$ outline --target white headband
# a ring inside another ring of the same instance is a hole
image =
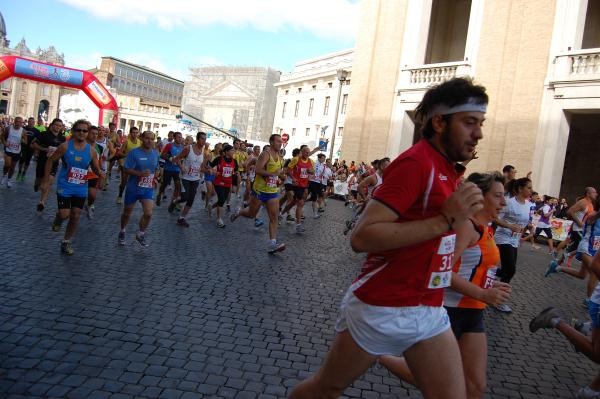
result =
[[[451,107],[450,107],[445,104],[439,104],[433,107],[433,109],[427,114],[427,119],[431,119],[435,114],[443,115],[447,115],[456,113],[461,112],[479,112],[486,113],[487,103],[481,103],[479,99],[472,97],[464,103]]]

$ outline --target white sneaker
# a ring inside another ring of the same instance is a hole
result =
[[[95,212],[95,208],[94,205],[92,205],[88,207],[87,213],[89,220],[94,219]]]
[[[588,386],[581,388],[578,392],[576,396],[577,399],[591,399],[600,398],[600,392],[592,390],[589,386]]]
[[[7,182],[7,176],[5,175],[1,178],[0,179],[0,187],[5,186]]]
[[[319,219],[321,216],[321,215],[317,213],[318,214],[314,214],[313,218],[315,219]]]
[[[12,188],[12,183],[10,179],[7,179],[6,182],[6,187],[8,188]]]

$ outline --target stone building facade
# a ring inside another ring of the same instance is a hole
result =
[[[318,145],[321,138],[329,139],[329,145],[333,145],[333,158],[345,157],[339,150],[343,139],[345,118],[350,93],[352,69],[353,50],[349,49],[298,62],[292,71],[282,75],[280,83],[275,84],[277,91],[277,101],[273,129],[273,133],[288,134],[289,138],[286,148],[290,149],[297,148],[304,144],[312,148]],[[328,147],[327,155],[332,152]]]
[[[566,197],[572,202],[587,185],[600,185],[600,88],[600,2],[591,0],[400,0],[396,1],[375,0],[362,3],[362,12],[353,65],[353,93],[349,102],[342,152],[347,159],[365,160],[396,155],[410,146],[418,137],[418,126],[414,120],[414,110],[428,86],[456,76],[468,76],[487,88],[490,99],[484,130],[484,138],[478,147],[478,159],[469,164],[469,170],[493,170],[512,163],[522,176],[532,170],[534,187],[540,193]]]
[[[274,86],[280,79],[280,72],[266,67],[220,66],[190,68],[190,80],[185,82],[182,109],[197,118],[221,129],[231,132],[242,139],[267,141],[273,129],[273,120],[276,102],[277,90]],[[203,130],[211,130],[206,125]]]

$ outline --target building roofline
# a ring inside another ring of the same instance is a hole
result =
[[[101,59],[110,59],[130,66],[135,67],[144,71],[156,74],[172,80],[182,84],[186,83],[185,82],[181,80],[175,78],[171,76],[156,70],[137,64],[118,58],[110,56],[102,56]]]
[[[295,64],[295,68],[303,65],[312,63],[317,61],[322,60],[329,58],[332,58],[348,54],[348,55],[353,53],[354,52],[354,48],[349,48],[351,49],[347,49],[329,53],[322,55],[303,60],[302,60]]]

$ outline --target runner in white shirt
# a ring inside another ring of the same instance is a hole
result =
[[[189,227],[189,223],[185,219],[193,204],[199,186],[204,178],[204,173],[207,168],[208,158],[204,158],[204,148],[206,141],[206,133],[202,132],[197,132],[196,143],[185,147],[174,159],[174,163],[180,166],[182,183],[184,190],[181,194],[180,199],[176,202],[181,203],[185,202],[185,206],[181,212],[177,222],[178,226]]]
[[[325,170],[325,154],[322,153],[317,156],[317,162],[314,163],[314,175],[311,175],[309,179],[309,188],[308,186],[309,196],[307,201],[312,202],[313,217],[316,219],[320,217],[319,197],[321,197],[323,193],[322,180],[323,174]]]
[[[3,145],[5,154],[4,159],[3,176],[0,182],[0,187],[5,184],[7,188],[12,188],[12,184],[11,180],[16,166],[20,158],[22,144],[27,143],[27,135],[25,129],[23,129],[23,119],[20,117],[15,117],[12,125],[8,126],[0,137]]]
[[[321,182],[321,188],[322,186],[321,194],[318,199],[318,203],[319,207],[318,212],[324,212],[325,210],[328,187],[328,183],[332,181],[333,175],[331,160],[327,158],[322,175]]]

